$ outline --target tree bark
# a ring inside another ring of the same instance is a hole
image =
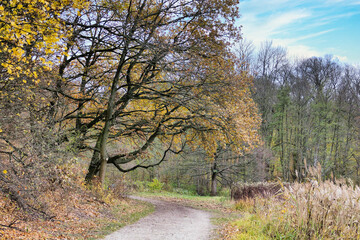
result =
[[[214,162],[213,166],[211,168],[211,190],[210,195],[212,196],[216,196],[217,194],[217,177],[218,171],[216,162]]]

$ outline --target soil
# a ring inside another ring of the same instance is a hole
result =
[[[104,240],[203,240],[212,239],[211,235],[213,227],[210,221],[211,214],[207,212],[179,205],[174,203],[138,197],[132,197],[132,198],[152,203],[155,207],[155,212],[143,218],[134,224],[126,226],[115,232],[107,236]]]

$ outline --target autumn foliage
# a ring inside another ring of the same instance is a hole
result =
[[[234,151],[240,154],[258,145],[257,129],[260,123],[256,107],[250,95],[252,79],[248,72],[244,70],[231,51],[231,45],[240,38],[240,30],[235,24],[238,15],[237,1],[181,1],[113,0],[87,1],[8,0],[0,2],[0,109],[2,116],[0,123],[0,188],[4,213],[1,224],[4,228],[20,231],[24,230],[19,224],[30,219],[42,219],[47,221],[62,220],[67,221],[64,212],[74,211],[80,204],[76,198],[91,199],[90,195],[83,185],[85,176],[89,185],[99,181],[105,187],[106,164],[112,164],[123,173],[139,168],[147,168],[158,165],[167,159],[168,155],[180,153],[185,147],[202,146],[211,160],[219,146],[231,146]],[[155,147],[161,156],[156,163],[145,162]],[[64,208],[65,200],[74,201],[69,210]]]

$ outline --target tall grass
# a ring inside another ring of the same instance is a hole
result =
[[[319,174],[318,177],[314,177],[306,183],[295,183],[283,188],[281,196],[275,196],[268,198],[258,197],[255,199],[245,199],[238,201],[235,205],[239,210],[244,209],[245,214],[250,214],[257,219],[257,230],[259,230],[259,239],[265,235],[270,239],[360,239],[360,187],[354,186],[351,182],[341,181],[334,182],[328,181],[321,181]],[[246,219],[241,219],[233,224],[240,230],[235,239],[243,239],[244,233],[250,232],[244,228]],[[320,173],[320,169],[313,172]],[[252,202],[253,206],[249,206]]]
[[[273,208],[269,215],[272,221],[272,228],[270,232],[273,236],[287,235],[290,233],[296,233],[296,238],[301,239],[360,239],[359,222],[360,224],[360,189],[357,185],[355,188],[352,184],[336,183],[328,181],[323,182],[313,181],[305,183],[295,183],[285,190],[284,195],[284,201],[276,201]]]

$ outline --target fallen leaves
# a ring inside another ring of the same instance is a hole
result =
[[[92,193],[88,191],[76,191],[66,194],[63,193],[59,190],[46,192],[43,197],[47,200],[50,212],[57,216],[51,220],[31,219],[25,218],[23,213],[18,209],[16,205],[3,195],[0,196],[0,239],[84,239],[95,238],[102,235],[102,228],[106,228],[109,225],[119,226],[124,225],[129,221],[129,216],[146,210],[146,208],[136,201],[124,199],[113,199],[112,205],[105,204],[93,197]],[[13,222],[12,226],[8,226]]]

